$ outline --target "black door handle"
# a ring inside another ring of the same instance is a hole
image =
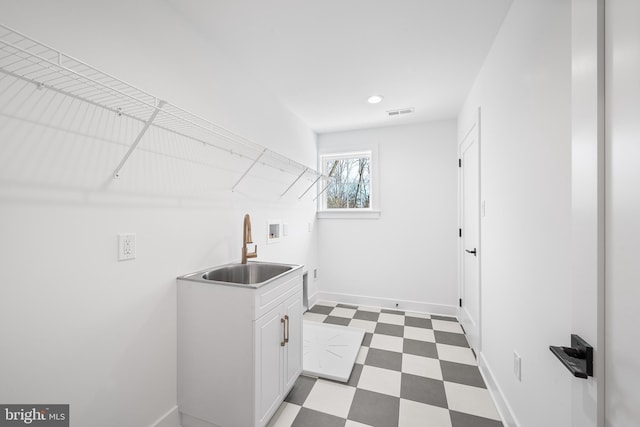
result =
[[[465,250],[466,252],[474,255],[475,256],[477,256],[477,252],[475,247],[473,250],[467,250],[467,249]]]

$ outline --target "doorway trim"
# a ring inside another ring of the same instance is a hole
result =
[[[477,269],[478,291],[477,339],[473,348],[476,355],[476,359],[478,359],[482,346],[482,286],[481,273],[482,269],[481,218],[482,203],[481,188],[481,151],[482,147],[481,142],[481,109],[479,106],[471,124],[470,123],[463,135],[458,141],[457,152],[459,164],[458,173],[458,223],[459,227],[458,250],[458,300],[457,315],[458,319],[462,324],[462,307],[464,304],[464,259],[465,253],[463,233],[463,214],[464,216],[463,168],[461,163],[463,146],[469,137],[475,137],[478,157],[477,164],[477,203],[478,211],[476,212],[477,218],[477,257],[478,265]]]

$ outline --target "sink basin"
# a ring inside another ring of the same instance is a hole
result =
[[[244,286],[259,287],[301,266],[272,263],[252,262],[247,264],[229,264],[198,272],[183,276],[179,278],[194,281],[240,286]]]
[[[274,278],[292,269],[291,266],[272,264],[258,264],[252,263],[250,264],[234,264],[223,266],[207,272],[202,275],[202,278],[206,280],[226,282],[241,284],[257,284]]]

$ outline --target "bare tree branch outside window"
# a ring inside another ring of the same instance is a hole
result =
[[[370,208],[371,183],[370,168],[370,157],[362,156],[362,157],[331,159],[325,161],[325,171],[328,171],[328,175],[335,179],[330,182],[326,192],[326,209],[339,209]]]

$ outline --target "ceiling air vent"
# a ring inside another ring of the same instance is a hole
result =
[[[405,108],[396,110],[392,110],[388,111],[387,112],[389,116],[396,116],[413,113],[414,112],[414,108],[412,107],[410,108]]]

